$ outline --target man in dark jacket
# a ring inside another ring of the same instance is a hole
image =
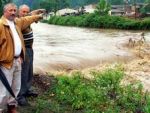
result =
[[[33,76],[33,47],[32,49],[33,43],[33,32],[31,26],[29,26],[24,30],[22,32],[23,36],[26,50],[26,56],[24,62],[22,63],[21,84],[21,88],[20,92],[18,96],[18,104],[22,106],[28,105],[28,103],[26,97],[31,96],[35,96],[39,95],[37,93],[32,91],[31,89],[31,85]],[[30,9],[29,6],[25,5],[21,5],[19,8],[19,12],[18,14],[19,18],[22,17],[28,16],[29,14],[32,15],[40,13],[45,11],[46,10],[42,9],[35,10],[30,13]]]

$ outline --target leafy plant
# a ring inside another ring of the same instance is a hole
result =
[[[117,67],[119,68],[106,70],[103,72],[95,71],[91,71],[91,76],[93,76],[93,79],[88,79],[83,77],[86,76],[80,72],[73,73],[70,78],[66,75],[64,75],[56,77],[57,82],[54,84],[53,88],[49,90],[46,94],[37,101],[37,107],[36,113],[38,113],[42,111],[62,113],[94,113],[121,113],[119,112],[128,113],[149,113],[150,107],[150,97],[148,93],[144,93],[142,85],[139,82],[131,84],[126,85],[121,85],[120,83],[122,79],[125,75],[121,68]]]
[[[109,11],[111,7],[110,4],[108,4],[106,0],[100,0],[96,8],[96,13],[98,13],[100,15],[108,15],[108,11]]]
[[[97,28],[107,28],[124,29],[128,29],[141,30],[150,29],[150,18],[146,18],[142,20],[137,20],[129,19],[124,17],[112,16],[107,15],[101,16],[100,15],[96,13],[91,13],[93,14],[87,14],[80,16],[68,16],[64,17],[58,16],[60,17],[56,16],[52,17],[48,20],[48,23],[53,24],[59,25],[74,26],[86,27]]]

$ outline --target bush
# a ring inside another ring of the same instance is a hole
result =
[[[45,96],[46,98],[39,98],[41,99],[37,103],[36,111],[40,111],[40,112],[48,110],[52,112],[65,113],[65,112],[70,113],[76,112],[87,113],[121,113],[119,112],[128,113],[149,113],[150,107],[150,100],[148,93],[144,93],[142,85],[139,83],[130,84],[125,86],[119,84],[124,76],[124,72],[119,69],[109,69],[103,72],[93,71],[92,70],[91,74],[94,78],[91,80],[84,78],[82,73],[78,72],[73,74],[71,77],[67,77],[66,75],[57,77],[57,83],[54,85],[53,90],[48,91],[46,95]],[[41,100],[42,99],[43,99],[43,104],[40,104]],[[54,107],[49,107],[49,106],[53,106]]]
[[[53,24],[59,25],[74,26],[86,27],[97,28],[107,28],[124,29],[133,29],[138,30],[142,29],[140,30],[150,29],[150,18],[146,18],[146,19],[139,21],[141,20],[137,20],[129,19],[124,17],[114,16],[109,16],[107,15],[101,16],[95,13],[90,13],[92,14],[86,14],[79,16],[68,16],[64,17],[58,16],[60,17],[55,16],[50,18],[48,22],[48,23]]]

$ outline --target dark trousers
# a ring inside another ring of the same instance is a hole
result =
[[[29,90],[30,90],[33,76],[33,49],[31,48],[26,48],[26,54],[24,62],[22,64],[21,80],[21,87],[20,92],[18,97],[20,98],[20,99],[26,95]]]

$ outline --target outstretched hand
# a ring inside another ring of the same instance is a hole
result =
[[[37,15],[42,14],[42,15],[46,13],[46,10],[44,9],[39,9],[31,11],[31,15]]]

